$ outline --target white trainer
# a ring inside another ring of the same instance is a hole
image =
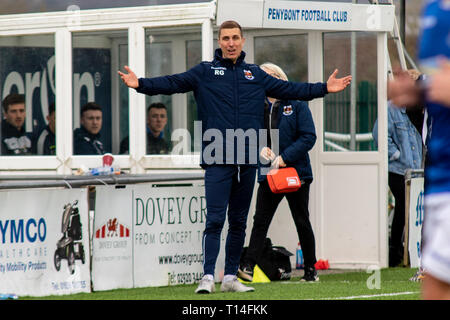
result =
[[[236,278],[234,280],[222,282],[221,287],[222,288],[220,288],[222,292],[251,292],[256,290],[252,287],[247,286],[242,283]]]
[[[199,282],[199,284],[196,290],[195,289],[195,293],[202,294],[208,294],[214,292],[215,292],[215,281],[208,278],[203,277]]]

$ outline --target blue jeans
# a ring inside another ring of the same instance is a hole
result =
[[[247,217],[253,192],[256,174],[256,168],[242,165],[214,165],[206,168],[205,177],[205,190],[207,210],[205,229],[203,235],[204,274],[209,274],[214,275],[215,266],[220,248],[220,236],[226,219],[227,209],[228,207],[228,218],[229,228],[225,248],[225,274],[236,275],[239,266],[239,262],[245,239],[245,232],[247,221]]]

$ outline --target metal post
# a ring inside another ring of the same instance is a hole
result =
[[[405,0],[401,0],[400,3],[400,10],[399,14],[400,22],[400,35],[403,45],[406,45],[405,30],[405,26],[406,22],[405,18],[406,14],[405,12],[406,10],[405,5],[406,7],[406,3]]]
[[[350,150],[355,152],[356,148],[356,85],[357,87],[356,80],[356,57],[357,41],[355,32],[351,32],[351,70],[352,80],[350,88],[351,92],[350,113],[350,137],[351,135],[350,144]],[[358,0],[352,0],[352,3],[356,4]]]
[[[379,190],[379,206],[381,212],[379,229],[380,259],[381,267],[384,267],[388,265],[388,237],[388,214],[387,210],[388,206],[388,182],[387,131],[387,85],[387,59],[388,55],[387,44],[387,32],[382,32],[377,34],[377,86],[378,90],[377,94],[378,108],[378,126],[379,124],[378,138],[379,174],[378,188]]]

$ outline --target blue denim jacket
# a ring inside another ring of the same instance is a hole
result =
[[[391,102],[388,102],[388,147],[389,171],[397,174],[404,175],[407,169],[420,169],[422,164],[422,138],[420,134],[409,119],[404,108],[398,108],[392,105]],[[372,133],[376,144],[378,144],[378,123],[376,120]]]

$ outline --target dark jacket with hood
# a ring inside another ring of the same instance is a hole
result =
[[[3,120],[1,124],[1,139],[2,143],[1,148],[1,155],[30,155],[33,153],[32,146],[32,135],[25,132],[24,125],[20,130],[15,127],[5,120]]]
[[[268,145],[273,151],[277,151],[276,154],[281,156],[287,167],[294,167],[302,181],[313,181],[313,174],[308,153],[313,147],[316,141],[316,135],[315,128],[311,112],[308,107],[307,103],[302,101],[283,100],[277,101],[272,105],[266,102],[265,109],[265,128],[278,129],[278,148],[275,144],[276,142],[275,136],[269,136]],[[260,170],[263,168],[269,169],[270,163],[260,167],[258,178],[260,182],[266,179],[267,170]]]
[[[79,128],[75,129],[74,134],[74,155],[101,155],[105,153],[104,149],[103,144],[100,140],[100,133],[95,135],[90,133],[82,126]]]

